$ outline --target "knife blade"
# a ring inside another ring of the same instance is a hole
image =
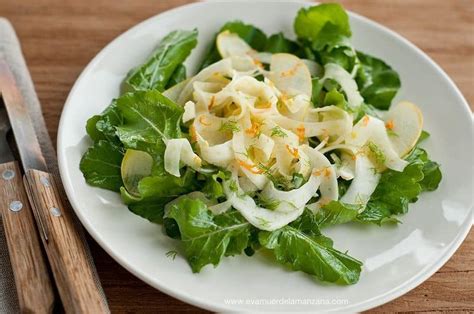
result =
[[[20,312],[25,313],[39,312],[44,313],[51,313],[54,305],[54,298],[53,287],[49,277],[48,269],[42,252],[39,238],[37,233],[36,226],[22,181],[19,164],[14,158],[7,140],[7,133],[10,129],[9,119],[0,97],[0,208],[9,255],[14,277]]]
[[[94,271],[90,266],[87,246],[81,238],[80,232],[71,211],[67,210],[61,199],[56,177],[49,172],[34,128],[25,103],[15,80],[5,60],[0,58],[0,90],[14,135],[25,175],[23,180],[35,218],[41,230],[40,234],[62,302],[66,311],[77,313],[101,313],[108,312],[108,308],[100,289],[96,284]]]

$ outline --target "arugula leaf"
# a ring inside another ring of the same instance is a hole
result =
[[[388,205],[382,202],[373,202],[369,201],[365,208],[363,212],[356,217],[356,221],[367,223],[371,223],[379,225],[379,226],[386,223],[399,223],[399,220],[393,216]]]
[[[358,62],[357,56],[351,45],[347,44],[347,46],[337,47],[329,50],[327,49],[319,52],[319,57],[321,64],[334,63],[339,65],[348,71],[352,71],[359,61]]]
[[[315,213],[316,220],[319,227],[322,228],[334,225],[347,223],[355,219],[358,214],[358,212],[361,208],[357,205],[346,204],[339,201],[333,201],[321,207],[321,209]]]
[[[418,144],[422,142],[430,137],[430,133],[424,130],[423,129],[417,142],[417,144]]]
[[[358,51],[357,52],[357,56],[360,62],[357,74],[356,79],[360,92],[366,103],[370,104],[377,108],[386,110],[390,107],[392,99],[394,98],[401,85],[398,73],[394,71],[391,67],[381,60]]]
[[[248,246],[251,226],[242,216],[239,212],[233,210],[220,215],[214,216],[202,201],[185,198],[171,208],[168,214],[168,218],[174,219],[179,227],[182,242],[184,246],[187,259],[191,266],[193,272],[199,272],[205,265],[210,264],[217,266],[223,256],[229,256],[239,254]]]
[[[230,172],[218,171],[218,173],[212,174],[206,176],[204,184],[201,191],[206,195],[206,197],[212,200],[217,200],[226,196],[224,190],[222,183],[227,180],[229,180],[231,176]]]
[[[195,171],[188,167],[187,166],[179,178],[169,174],[164,175],[144,177],[138,184],[138,192],[144,199],[151,198],[155,198],[170,197],[174,198],[181,195],[197,190],[198,186],[197,184]]]
[[[150,221],[151,222],[160,224],[163,223],[164,210],[164,206],[174,198],[172,197],[156,197],[145,199],[142,197],[136,197],[129,194],[127,190],[121,186],[120,191],[123,202],[127,205],[130,211],[137,215]]]
[[[95,115],[88,119],[86,126],[86,130],[88,134],[92,139],[95,142],[102,140],[106,140],[118,144],[120,143],[116,135],[116,126],[120,125],[123,121],[121,114],[118,111],[115,98],[110,105],[99,115]]]
[[[329,247],[333,247],[333,240],[321,234],[320,227],[318,224],[318,220],[317,216],[307,209],[305,209],[302,215],[297,219],[293,222],[291,224],[292,227],[299,230],[307,235],[312,237],[319,243],[325,246]]]
[[[433,191],[437,189],[442,178],[442,175],[439,164],[435,162],[430,160],[426,151],[420,147],[416,147],[410,154],[407,158],[408,161],[414,162],[418,160],[423,162],[423,180],[420,181],[420,186],[421,184],[422,191]],[[422,131],[427,134],[429,135],[426,131]]]
[[[168,82],[166,86],[166,89],[168,89],[181,82],[185,80],[187,75],[186,72],[186,67],[182,64],[181,64],[177,66],[177,67],[174,71]]]
[[[346,254],[333,249],[327,238],[317,233],[317,224],[312,223],[309,215],[304,215],[303,218],[299,219],[291,224],[272,232],[263,231],[259,233],[259,240],[262,246],[273,251],[277,261],[288,266],[295,271],[302,271],[314,276],[320,280],[342,284],[353,284],[358,281],[361,269],[362,263]]]
[[[87,183],[91,185],[118,192],[123,183],[122,181],[120,168],[124,153],[122,148],[110,142],[102,140],[100,140],[87,150],[87,151],[83,156],[80,163],[80,169]]]
[[[298,44],[295,42],[286,38],[282,32],[271,35],[271,36],[267,39],[265,47],[262,51],[273,53],[287,53],[296,54],[300,48]]]
[[[349,21],[347,14],[340,4],[333,3],[327,3],[307,8],[303,8],[298,11],[294,24],[294,29],[297,36],[301,39],[307,40],[312,43],[313,50],[319,51],[329,46],[329,47],[344,46],[347,44],[347,39],[351,37],[351,33]]]
[[[154,159],[155,164],[152,171],[153,175],[164,174],[163,157],[166,146],[164,141],[168,139],[177,138],[181,137],[180,125],[183,109],[164,96],[158,90],[151,90],[149,91],[138,91],[126,94],[117,99],[117,107],[123,117],[123,124],[117,127],[117,135],[126,148],[130,148],[144,151],[150,154]]]
[[[359,107],[357,113],[356,111],[356,116],[353,123],[355,124],[366,115],[369,115],[375,117],[380,118],[380,117],[373,105],[362,103]]]
[[[244,40],[254,49],[258,51],[263,51],[266,45],[267,39],[266,35],[259,29],[252,25],[244,23],[240,21],[231,21],[224,24],[218,33],[227,30],[233,33],[235,33]],[[216,46],[216,41],[217,33],[208,51],[205,55],[205,57],[200,66],[200,70],[220,60],[221,58]]]
[[[143,90],[155,89],[159,91],[163,91],[167,85],[174,72],[190,54],[192,49],[197,45],[197,39],[198,31],[195,29],[191,31],[177,30],[172,32],[163,38],[146,62],[135,69],[125,78],[123,89],[124,91]]]
[[[131,211],[136,214],[155,223],[163,223],[164,206],[169,202],[181,195],[194,191],[198,188],[198,184],[195,171],[187,167],[179,178],[168,174],[164,174],[159,176],[149,176],[144,178],[139,181],[137,189],[138,196],[131,195],[124,187],[120,188],[122,199]]]
[[[333,3],[328,3],[306,8],[302,8],[298,13],[294,23],[294,29],[299,41],[303,47],[307,46],[311,47],[311,51],[304,49],[308,58],[313,59],[322,64],[331,63],[337,63],[347,70],[351,71],[357,62],[357,56],[350,42],[351,32],[348,16],[344,9],[339,4]]]
[[[392,216],[407,213],[409,203],[417,201],[419,194],[423,191],[431,191],[437,188],[442,178],[441,172],[437,163],[430,160],[425,150],[417,147],[405,158],[409,163],[401,173],[393,170],[386,170],[382,175],[379,183],[369,201],[365,210],[357,216],[357,221],[375,223],[379,225],[386,222],[394,222],[399,221]]]
[[[350,112],[351,110],[349,106],[343,93],[340,92],[336,89],[334,88],[327,92],[324,97],[323,106],[335,106]]]

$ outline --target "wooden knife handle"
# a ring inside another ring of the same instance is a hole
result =
[[[97,285],[84,242],[81,241],[79,230],[71,212],[65,211],[60,197],[54,176],[49,173],[37,170],[27,170],[25,174],[25,183],[35,214],[40,222],[39,228],[43,228],[40,233],[53,273],[63,305],[67,313],[107,313],[108,309],[105,299]]]
[[[21,313],[51,313],[54,305],[54,294],[48,271],[42,251],[37,232],[36,226],[22,180],[22,176],[17,162],[9,162],[0,165],[0,207],[10,259],[13,271],[19,303]]]

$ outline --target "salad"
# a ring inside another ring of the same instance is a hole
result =
[[[337,250],[332,240],[323,234],[326,227],[348,223],[385,225],[399,223],[399,215],[407,212],[411,203],[417,200],[421,192],[436,190],[442,177],[439,167],[418,144],[429,136],[423,129],[423,114],[417,106],[407,101],[391,104],[401,85],[398,73],[382,60],[357,50],[350,44],[351,32],[347,14],[339,4],[322,4],[300,10],[294,21],[295,39],[287,38],[282,32],[268,36],[255,26],[239,21],[228,22],[218,31],[196,73],[188,75],[184,62],[197,44],[198,30],[176,30],[164,37],[144,63],[131,70],[121,85],[121,93],[103,112],[87,120],[86,130],[93,143],[81,159],[80,168],[88,184],[120,193],[122,200],[133,213],[160,225],[168,236],[176,240],[177,248],[187,259],[194,273],[209,264],[216,266],[224,257],[242,254],[251,256],[258,251],[269,251],[278,262],[295,271],[302,271],[322,281],[346,285],[357,283],[363,263],[345,252]]]

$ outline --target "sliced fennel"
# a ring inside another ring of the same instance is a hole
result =
[[[355,169],[354,178],[346,193],[342,197],[340,201],[347,204],[362,205],[362,211],[378,184],[380,177],[380,173],[378,173],[374,165],[367,156],[361,154],[356,156],[355,165]]]
[[[386,168],[401,172],[407,164],[402,158],[413,146],[421,133],[422,117],[418,109],[410,103],[401,103],[393,107],[385,116],[385,121],[366,115],[353,126],[353,113],[336,106],[314,108],[310,100],[312,89],[311,75],[321,71],[317,64],[286,53],[258,53],[237,35],[224,31],[217,37],[217,47],[223,59],[211,65],[180,86],[181,93],[177,99],[184,107],[183,121],[190,125],[190,139],[169,140],[165,154],[165,170],[176,176],[180,175],[180,168],[183,164],[199,170],[201,162],[233,171],[238,191],[226,190],[227,201],[211,205],[211,211],[216,214],[223,213],[233,206],[253,225],[260,229],[270,231],[284,226],[299,217],[306,206],[315,211],[332,201],[339,200],[347,204],[360,205],[363,210],[379,181],[380,173]],[[336,64],[329,63],[324,66],[324,73],[321,82],[331,79],[339,84],[351,108],[355,111],[364,101],[351,74]],[[300,175],[305,184],[286,190],[282,190],[296,175]],[[352,181],[344,195],[339,195],[338,178]],[[272,200],[274,206],[267,208],[248,194],[254,195],[266,201]],[[316,147],[309,147],[309,137],[320,142]],[[269,64],[269,71],[263,70],[261,62]],[[256,73],[264,76],[263,80],[255,78]],[[319,197],[317,201],[307,204],[315,197]],[[194,152],[190,142],[195,142]]]
[[[177,177],[180,177],[180,161],[187,165],[196,170],[199,170],[202,162],[200,157],[194,153],[190,144],[188,140],[183,138],[178,139],[171,139],[166,142],[166,147],[164,155],[164,166],[166,171],[171,174]]]
[[[351,108],[355,109],[361,105],[364,101],[358,90],[357,85],[351,74],[339,65],[334,63],[329,63],[324,65],[324,77],[320,80],[324,82],[326,79],[331,79],[337,82],[341,87],[347,97],[348,103]]]

